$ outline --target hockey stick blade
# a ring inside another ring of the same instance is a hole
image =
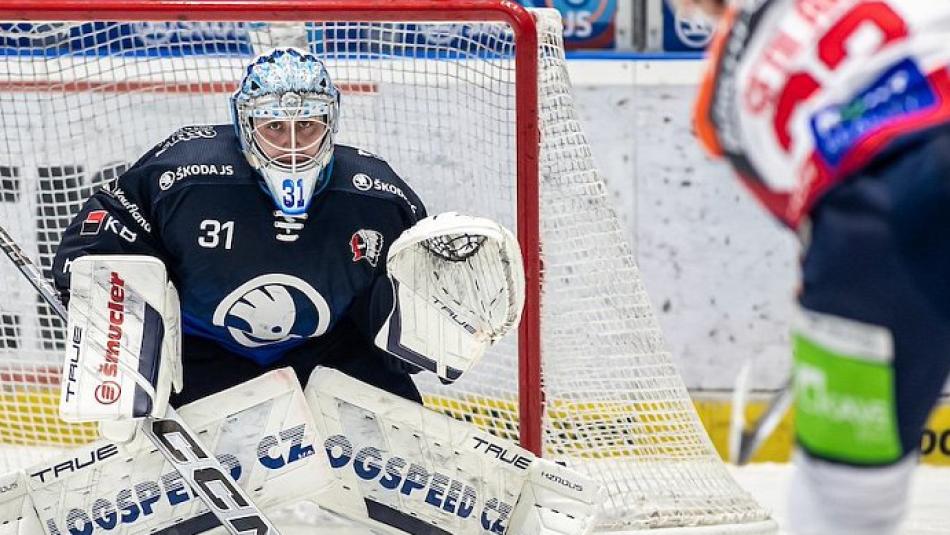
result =
[[[732,399],[732,406],[728,442],[728,450],[729,462],[735,464],[739,464],[739,454],[743,440],[746,425],[745,412],[748,400],[749,384],[749,379],[751,375],[752,365],[751,360],[747,360],[740,369],[735,381]]]
[[[141,427],[146,435],[208,508],[232,535],[251,533],[255,535],[280,535],[270,521],[254,504],[248,495],[230,476],[226,470],[181,418],[170,406],[164,418],[145,417]],[[67,314],[59,295],[4,228],[0,225],[0,248],[64,322],[67,318]]]
[[[772,399],[763,415],[758,419],[752,428],[742,432],[739,440],[738,453],[735,457],[735,463],[740,466],[747,464],[758,450],[779,424],[793,402],[793,391],[792,382],[790,379]]]

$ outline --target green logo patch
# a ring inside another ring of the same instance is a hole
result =
[[[807,338],[802,333],[793,333],[795,356],[795,389],[796,431],[799,442],[810,451],[834,460],[859,464],[880,464],[898,460],[902,454],[897,428],[894,392],[893,370],[890,363],[837,353]]]

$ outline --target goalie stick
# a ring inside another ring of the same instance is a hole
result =
[[[253,502],[245,491],[231,478],[227,471],[170,405],[164,418],[145,417],[142,425],[143,431],[161,453],[195,492],[206,506],[232,535],[252,532],[256,535],[280,535],[275,527]],[[56,291],[4,228],[0,225],[0,248],[64,322],[67,317],[66,310]]]
[[[792,403],[793,399],[793,382],[790,378],[771,399],[765,411],[750,427],[746,426],[745,414],[750,386],[751,368],[751,361],[747,361],[738,374],[733,393],[733,403],[730,423],[729,452],[730,461],[739,466],[747,464],[779,424]]]

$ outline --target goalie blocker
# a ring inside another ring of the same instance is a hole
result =
[[[408,533],[450,534],[573,535],[588,533],[594,524],[600,490],[597,483],[569,469],[536,457],[514,444],[482,432],[471,426],[360,382],[336,370],[316,368],[304,393],[291,369],[274,371],[181,408],[181,416],[207,440],[223,464],[262,508],[277,508],[305,498],[371,528],[374,532],[404,535]],[[18,473],[0,478],[0,535],[53,535],[163,531],[200,532],[217,525],[182,480],[142,436],[123,445],[99,441]],[[80,487],[88,490],[81,493],[68,491]]]
[[[90,255],[76,259],[72,265],[67,327],[68,345],[64,363],[59,414],[69,422],[100,421],[102,434],[115,440],[127,440],[134,431],[135,423],[131,419],[165,415],[172,387],[178,392],[182,385],[180,319],[180,307],[176,290],[168,279],[164,263],[155,257],[126,255]]]

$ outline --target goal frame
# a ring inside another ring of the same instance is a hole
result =
[[[540,135],[538,91],[538,31],[533,17],[527,9],[509,0],[455,0],[449,5],[443,0],[317,0],[212,0],[196,2],[192,0],[110,0],[91,3],[85,0],[0,0],[0,21],[156,21],[177,22],[258,21],[263,20],[283,22],[316,20],[330,22],[362,21],[369,22],[404,21],[434,22],[471,21],[507,23],[512,29],[515,45],[515,105],[517,234],[523,257],[525,274],[525,300],[518,341],[518,383],[519,429],[521,446],[540,456],[543,452],[542,436],[543,398],[541,368],[540,300],[541,288],[539,159]]]

